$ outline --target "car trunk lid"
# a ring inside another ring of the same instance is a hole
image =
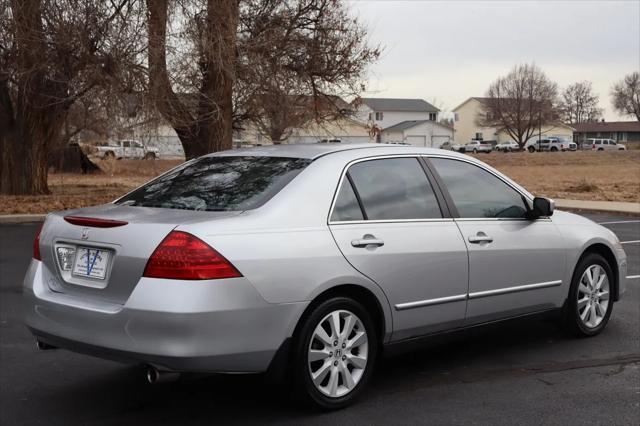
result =
[[[42,231],[40,242],[42,260],[55,278],[50,280],[48,284],[52,291],[73,295],[107,303],[124,304],[142,276],[149,257],[164,238],[179,225],[222,219],[240,214],[242,212],[210,212],[128,206],[109,204],[100,206],[50,214]]]

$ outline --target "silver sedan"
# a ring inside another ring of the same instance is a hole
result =
[[[356,145],[317,144],[265,147],[216,153],[187,162],[109,204],[49,214],[35,241],[33,258],[24,280],[26,322],[41,348],[59,347],[103,357],[146,364],[151,383],[178,377],[179,372],[281,372],[294,386],[296,396],[329,410],[347,405],[362,392],[370,378],[378,355],[386,348],[437,333],[543,312],[558,312],[568,330],[582,337],[602,332],[625,287],[626,256],[615,234],[578,215],[554,210],[553,201],[535,197],[498,171],[471,157],[443,150],[378,144]]]

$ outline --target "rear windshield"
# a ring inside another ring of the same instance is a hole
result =
[[[207,211],[241,211],[254,209],[264,204],[283,188],[312,161],[312,160],[295,158],[238,156],[236,157],[205,157],[189,162],[149,183],[118,200],[116,204],[124,205]]]

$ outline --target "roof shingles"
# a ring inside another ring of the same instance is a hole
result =
[[[432,112],[434,113],[439,112],[439,109],[422,99],[406,99],[384,98],[361,98],[361,102],[370,108],[375,111],[401,111],[405,112],[409,111],[416,112]]]

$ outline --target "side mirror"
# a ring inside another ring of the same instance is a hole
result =
[[[533,201],[533,207],[532,214],[533,218],[543,217],[547,217],[552,215],[554,211],[555,205],[554,201],[550,199],[541,197],[535,197]]]

